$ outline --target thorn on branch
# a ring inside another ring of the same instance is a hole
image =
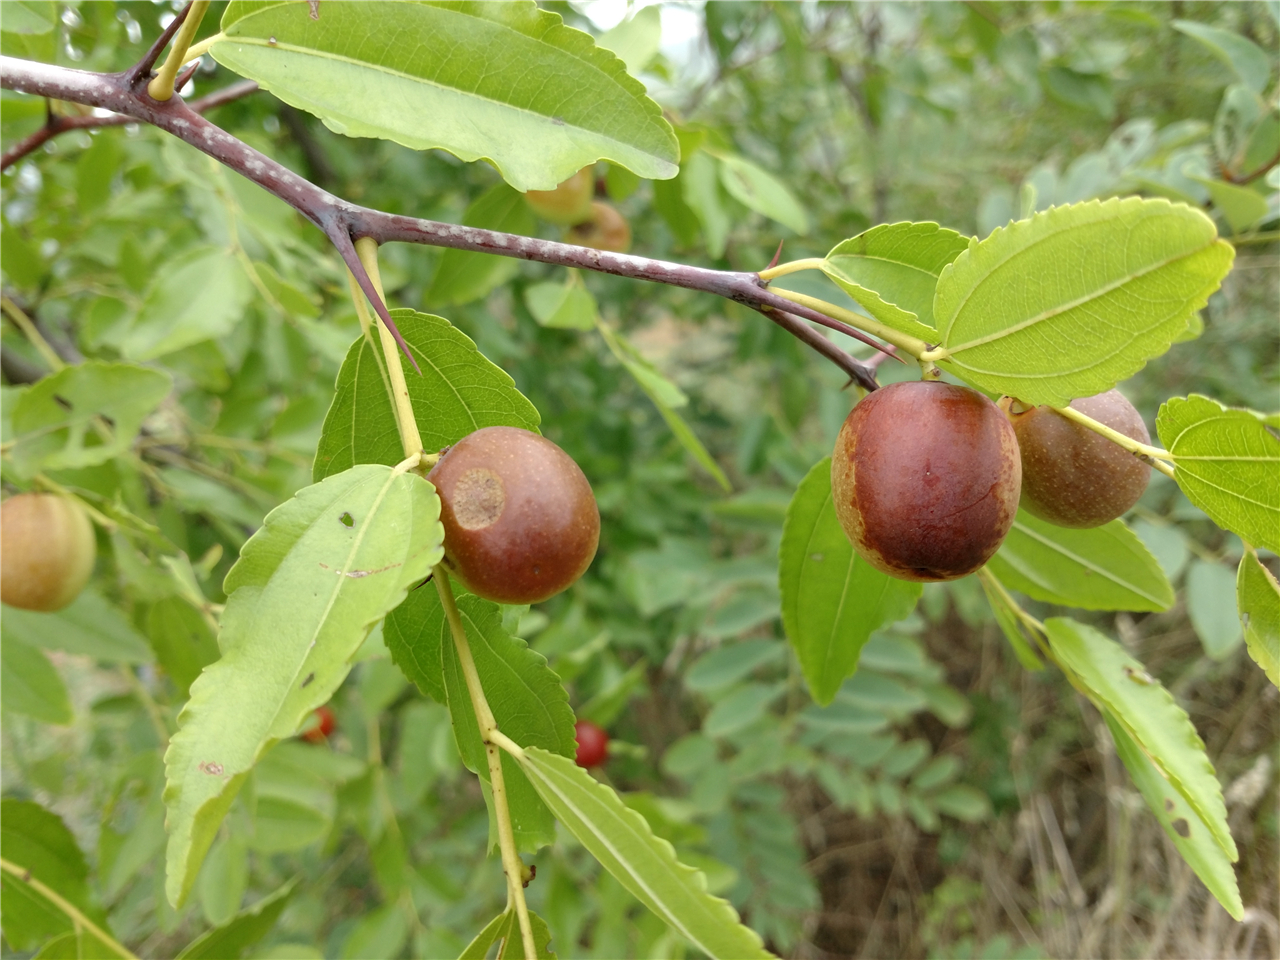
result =
[[[199,60],[196,60],[184,70],[175,78],[174,85],[175,92],[179,91],[189,82],[196,72],[200,65]]]
[[[784,241],[780,240],[776,251],[766,269],[772,269],[778,264],[783,247]]]
[[[135,91],[138,85],[149,80],[152,68],[159,56],[182,25],[191,10],[192,5],[189,1],[164,30],[140,60],[123,74],[124,82],[129,89]]]
[[[335,218],[324,226],[325,232],[338,251],[372,306],[418,374],[421,375],[421,370],[403,337],[392,319],[386,306],[378,295],[374,286],[358,256],[345,222],[339,218]]]

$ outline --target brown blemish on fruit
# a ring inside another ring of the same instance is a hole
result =
[[[501,478],[488,468],[473,468],[463,473],[455,483],[451,499],[455,519],[462,528],[469,530],[479,530],[489,527],[501,517],[506,503],[505,489]]]

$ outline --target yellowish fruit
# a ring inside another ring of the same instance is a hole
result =
[[[623,215],[610,205],[600,202],[594,202],[591,206],[590,219],[574,226],[568,231],[567,240],[572,243],[597,249],[620,253],[626,253],[631,247],[631,230],[628,222]]]
[[[83,509],[72,499],[52,494],[27,493],[16,495],[0,504],[0,600],[11,606],[42,612],[56,611],[70,604],[85,586],[93,570],[96,552],[96,545],[92,526]]]
[[[526,202],[536,215],[551,222],[563,225],[572,225],[590,219],[595,186],[594,177],[594,166],[590,164],[552,190],[547,191],[529,190],[525,195]]]

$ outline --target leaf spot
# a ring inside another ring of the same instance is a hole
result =
[[[354,527],[354,520],[349,512],[344,512],[339,519],[342,524],[348,527]]]
[[[1174,811],[1175,807],[1174,801],[1170,798],[1166,797],[1164,801],[1164,807],[1166,811],[1171,813]]]
[[[1178,818],[1173,821],[1171,825],[1175,832],[1181,837],[1185,838],[1189,837],[1191,832],[1188,821],[1184,818]]]
[[[315,677],[314,671],[309,673],[302,683],[299,689],[304,689],[314,681]]]
[[[1126,665],[1123,669],[1127,677],[1134,682],[1144,686],[1152,685],[1157,682],[1154,677],[1144,670],[1139,669],[1137,670],[1130,666]]]
[[[224,767],[219,763],[212,761],[206,761],[198,764],[198,769],[209,775],[215,776],[219,776],[224,772]]]
[[[72,403],[60,395],[54,394],[52,399],[66,410],[71,411],[73,407]]]
[[[824,559],[824,554],[820,553],[814,553],[810,555],[810,559],[815,562],[822,562]]]

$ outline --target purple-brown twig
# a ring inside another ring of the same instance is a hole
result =
[[[379,243],[401,241],[494,254],[678,286],[713,293],[755,309],[837,364],[854,381],[870,391],[877,388],[873,371],[803,321],[813,321],[885,350],[881,345],[853,327],[773,293],[756,273],[715,270],[476,228],[390,214],[341,200],[212,124],[177,96],[166,102],[154,101],[138,83],[151,67],[140,64],[121,74],[101,74],[8,57],[0,57],[0,86],[20,92],[86,104],[156,126],[204,152],[295,208],[330,238],[373,307],[412,362],[412,356],[356,254],[353,241],[367,236]],[[151,62],[160,50],[153,48]]]

